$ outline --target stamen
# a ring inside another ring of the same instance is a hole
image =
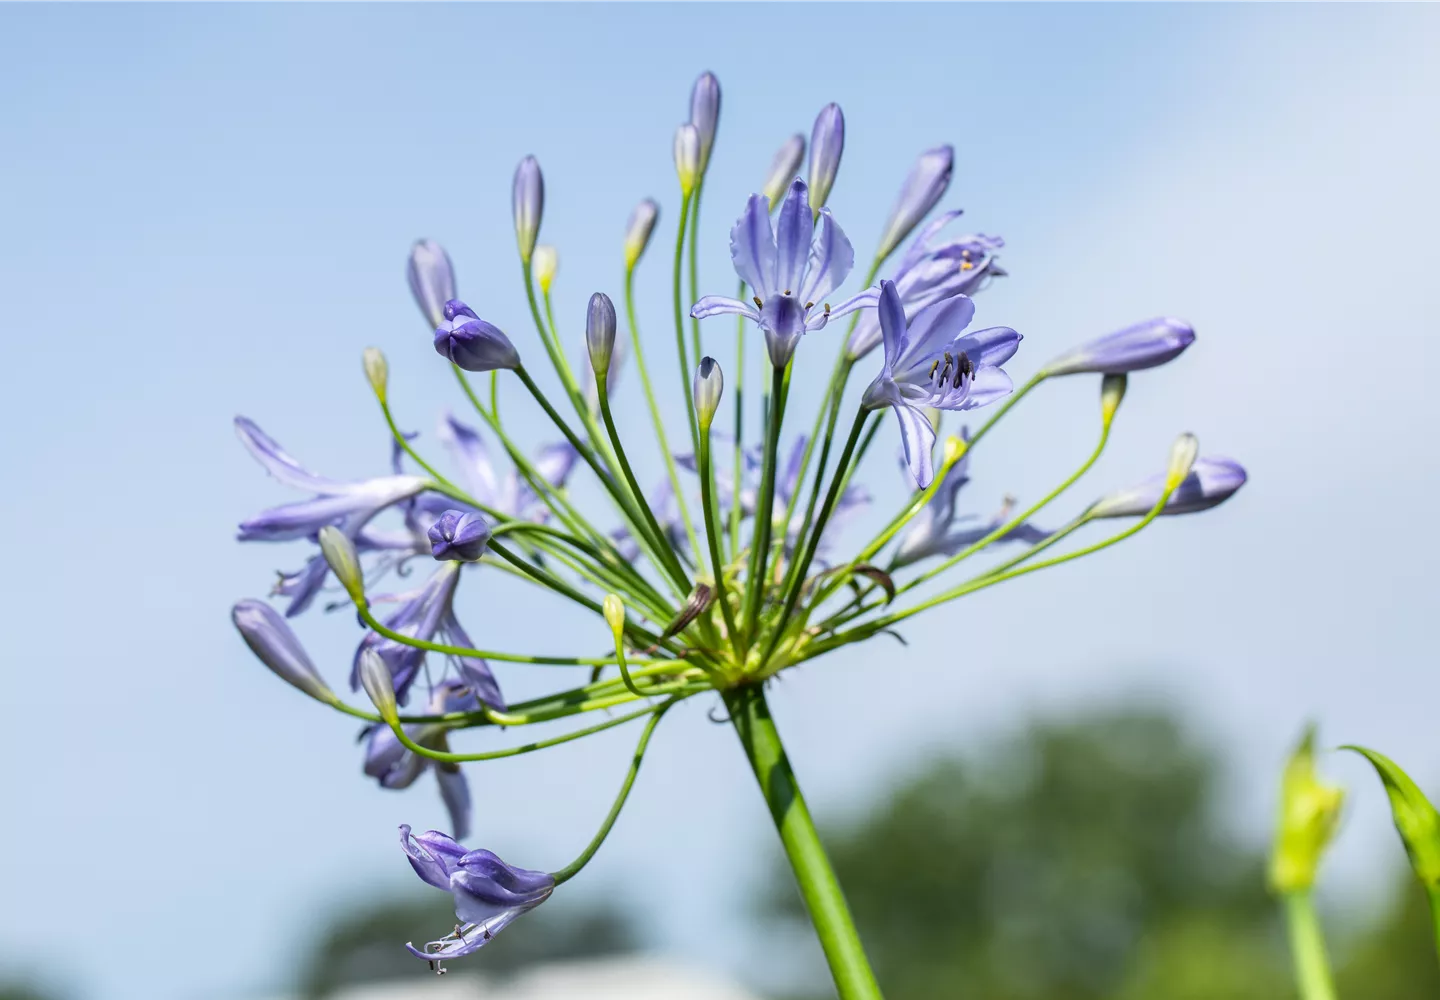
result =
[[[939,376],[938,383],[942,387],[948,381],[954,359],[948,351],[943,354],[945,364]]]
[[[831,311],[831,307],[829,303],[824,304],[824,313],[827,317]]]
[[[814,307],[813,301],[806,303],[804,308],[807,312]]]
[[[933,380],[940,363],[938,357],[932,364],[932,366],[927,376],[928,380]]]
[[[763,301],[757,296],[753,296],[752,300],[757,308],[763,308]]]
[[[966,352],[961,351],[959,355],[957,368],[953,383],[953,388],[958,389],[961,387],[963,379],[973,376],[974,369],[973,365]]]
[[[786,296],[791,296],[793,292],[789,289],[787,289],[782,293]]]
[[[962,261],[960,268],[962,271],[966,271],[974,269],[974,264],[968,261]]]

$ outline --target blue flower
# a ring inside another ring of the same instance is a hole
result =
[[[1189,324],[1181,320],[1165,317],[1158,317],[1131,326],[1074,348],[1047,364],[1043,370],[1047,375],[1056,376],[1077,373],[1123,374],[1164,364],[1181,354],[1195,340],[1195,332]]]
[[[497,327],[482,319],[463,301],[452,299],[445,303],[443,310],[444,318],[436,327],[433,344],[437,352],[462,369],[473,372],[485,372],[500,369],[514,369],[520,367],[520,358],[517,350],[505,334]]]
[[[827,303],[819,311],[815,308],[846,279],[853,267],[855,251],[827,209],[820,212],[822,225],[818,226],[809,209],[806,184],[797,178],[791,185],[772,228],[767,197],[753,194],[731,233],[731,255],[736,272],[755,294],[752,304],[721,296],[705,296],[693,306],[690,316],[699,319],[721,314],[740,314],[758,324],[765,335],[772,364],[778,369],[787,365],[800,339],[806,332],[822,329],[830,319],[875,304],[877,291],[868,288],[833,308]]]
[[[884,365],[861,399],[865,409],[894,408],[899,424],[906,461],[916,485],[923,489],[933,481],[932,449],[936,433],[924,408],[967,410],[991,403],[1012,391],[1011,379],[999,366],[1015,354],[1021,337],[1015,330],[1003,326],[964,333],[975,312],[972,299],[959,295],[925,307],[908,324],[895,283],[882,280],[878,311],[884,344]]]
[[[490,529],[480,512],[473,510],[463,512],[456,510],[446,510],[428,530],[426,535],[431,544],[431,554],[437,560],[477,561],[485,553],[490,537]]]
[[[363,768],[366,775],[377,779],[381,787],[394,790],[408,788],[433,765],[442,799],[450,816],[453,837],[463,838],[470,832],[471,798],[466,780],[458,765],[441,763],[415,753],[404,746],[389,725],[381,723],[370,727],[366,733],[367,741]],[[466,679],[449,679],[436,686],[431,696],[427,713],[436,715],[480,710],[480,700]],[[405,733],[414,742],[426,748],[443,752],[448,750],[447,734],[451,727],[438,723],[405,725]]]
[[[410,825],[401,825],[401,845],[417,875],[428,884],[453,894],[456,916],[461,922],[451,934],[427,943],[422,951],[407,943],[406,948],[416,956],[433,963],[474,953],[520,916],[547,900],[557,884],[551,874],[511,866],[488,850],[469,850],[444,834],[434,830],[412,837]]]
[[[1239,463],[1227,458],[1202,456],[1196,459],[1188,475],[1172,493],[1161,513],[1165,515],[1185,514],[1209,509],[1225,501],[1242,487],[1247,479],[1247,473]],[[1145,515],[1155,506],[1164,490],[1166,476],[1162,473],[1128,489],[1111,494],[1094,504],[1088,512],[1093,519]]]
[[[995,251],[1005,246],[1002,238],[970,233],[941,243],[935,242],[940,230],[962,214],[961,210],[953,210],[942,214],[922,229],[897,266],[893,278],[908,320],[926,306],[957,295],[973,295],[995,278],[1006,273],[998,267]],[[846,354],[852,361],[862,358],[882,342],[882,334],[877,313],[865,312],[860,317],[847,343]]]
[[[497,471],[482,438],[473,427],[446,413],[441,420],[438,432],[441,442],[450,452],[460,470],[460,479],[470,496],[482,504],[508,517],[544,521],[547,513],[538,497],[513,467],[502,474]],[[573,447],[564,442],[544,446],[533,460],[532,465],[541,478],[557,489],[563,487],[578,458]],[[456,506],[455,500],[431,494],[420,499],[420,504],[434,517]]]

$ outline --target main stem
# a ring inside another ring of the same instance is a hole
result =
[[[1285,905],[1296,978],[1301,1000],[1337,1000],[1322,932],[1310,890],[1301,890],[1285,894]]]
[[[729,715],[765,798],[834,979],[840,1000],[883,1000],[834,871],[826,855],[766,703],[761,686],[746,686],[723,692]]]

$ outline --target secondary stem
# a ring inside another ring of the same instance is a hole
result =
[[[840,1000],[882,1000],[880,989],[871,969],[836,875],[827,857],[769,711],[762,689],[757,685],[728,690],[724,695],[730,718],[754,772],[775,823],[802,896],[834,978]]]
[[[1297,984],[1301,1000],[1335,1000],[1336,995],[1321,927],[1310,890],[1290,892],[1285,897],[1285,906]]]

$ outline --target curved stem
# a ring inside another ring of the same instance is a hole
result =
[[[578,874],[593,857],[611,831],[623,808],[637,776],[653,732],[666,711],[680,700],[678,695],[652,711],[653,715],[647,723],[636,746],[629,768],[612,807],[592,840],[576,859],[566,866],[551,873],[558,886]]]
[[[465,763],[501,759],[559,745],[615,727],[653,713],[657,709],[649,707],[644,709],[554,737],[500,750],[470,754],[464,754],[435,750],[414,742],[398,723],[391,727],[398,739],[405,747],[418,755],[444,763]]]
[[[701,201],[705,178],[702,172],[691,197],[691,211],[689,223],[688,262],[690,293],[692,303],[699,300],[698,279],[698,235]],[[691,336],[695,365],[704,356],[702,350],[699,320],[691,317]]]
[[[1335,1000],[1336,995],[1321,927],[1310,890],[1303,890],[1285,894],[1284,901],[1297,985],[1301,1000]]]
[[[746,686],[723,693],[731,721],[765,798],[834,979],[840,1000],[881,1000],[881,994],[834,871],[826,855],[760,687]]]

